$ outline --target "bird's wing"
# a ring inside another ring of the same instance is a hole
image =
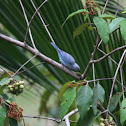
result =
[[[65,64],[73,65],[75,62],[74,58],[69,54],[61,50],[58,52],[59,59],[61,63],[65,65]],[[64,63],[66,63],[64,64]]]
[[[69,54],[59,49],[55,43],[51,42],[50,43],[56,50],[58,54],[60,62],[64,65],[66,66],[69,65],[73,65],[75,62],[74,58]]]

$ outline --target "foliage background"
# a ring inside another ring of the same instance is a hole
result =
[[[79,25],[83,24],[83,15],[78,15],[73,17],[65,23],[64,27],[61,26],[64,21],[69,14],[79,9],[82,9],[84,1],[78,0],[49,0],[39,11],[54,39],[58,47],[67,52],[71,54],[75,59],[79,65],[81,69],[82,74],[85,68],[89,61],[96,41],[96,35],[95,31],[90,31],[89,29],[85,29],[82,34],[81,34],[73,40],[73,32]],[[48,64],[43,64],[20,74],[21,78],[25,79],[26,86],[24,93],[17,97],[14,97],[18,104],[24,108],[24,115],[37,115],[41,113],[44,116],[60,117],[58,113],[59,107],[58,92],[60,88],[64,83],[75,79],[61,71]],[[21,8],[18,0],[0,0],[0,32],[19,40],[24,42],[24,38],[26,31],[27,25]],[[32,56],[26,51],[2,40],[0,40],[0,65],[11,71],[15,71]],[[37,14],[31,24],[31,29],[34,40],[37,47],[40,52],[58,62],[59,60],[56,52],[50,44],[50,39],[45,29],[39,19]],[[96,78],[102,78],[113,77],[116,67],[117,66],[108,59],[103,60],[95,65]],[[116,48],[125,44],[120,36],[120,31],[117,31],[110,35],[110,39],[108,45],[101,44],[100,48],[104,50],[107,53]],[[30,20],[35,11],[30,1],[22,0],[25,10],[29,20]],[[106,13],[115,14],[120,0],[111,0],[108,4],[106,9]],[[99,82],[104,88],[106,92],[106,97],[104,105],[106,107],[112,82],[110,81]],[[36,58],[26,65],[23,69],[30,67],[44,61]],[[105,4],[106,0],[97,0],[96,2],[98,5],[99,14],[100,14]],[[118,51],[112,55],[113,59],[118,62],[121,56],[122,51]],[[37,119],[25,119],[27,125],[36,125]],[[126,15],[121,13],[126,4],[124,1],[117,16],[124,16]],[[116,85],[113,91],[117,92],[121,90],[121,86]],[[92,79],[92,70],[91,68],[87,76],[87,79]],[[34,2],[37,8],[44,0],[35,1]],[[50,125],[48,120],[40,120],[46,125]],[[104,55],[99,52],[98,51],[95,59]],[[31,45],[30,39],[31,38],[27,37],[27,42]],[[92,18],[90,16],[88,21],[92,22]],[[125,64],[123,70],[126,71],[126,66]],[[124,75],[124,84],[126,79]],[[118,77],[119,81],[120,79],[119,75]],[[51,95],[45,95],[49,93]]]

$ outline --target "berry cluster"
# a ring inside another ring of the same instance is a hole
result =
[[[8,85],[8,92],[13,94],[18,95],[23,92],[24,86],[24,81],[14,82],[12,79]]]
[[[18,107],[16,102],[12,102],[9,106],[9,109],[7,113],[8,115],[8,117],[12,118],[18,121],[21,121],[23,116],[22,114],[23,110],[23,108],[19,106],[20,107]]]
[[[100,118],[100,126],[115,126],[115,124],[112,117],[109,116],[109,119],[106,119]],[[109,125],[107,123],[108,121]],[[107,121],[107,122],[106,123],[106,121]]]
[[[91,1],[89,0],[84,3],[87,4],[83,7],[90,12],[88,13],[93,16],[96,14],[97,14],[97,10],[95,9],[97,6],[95,2],[93,1]],[[88,12],[84,12],[83,15],[86,15]]]

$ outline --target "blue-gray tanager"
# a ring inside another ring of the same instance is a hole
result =
[[[55,43],[51,42],[51,45],[55,48],[57,52],[59,57],[59,62],[60,60],[61,64],[65,66],[71,70],[78,72],[80,71],[80,66],[79,68],[78,64],[75,63],[75,59],[69,54],[63,51],[57,47]]]

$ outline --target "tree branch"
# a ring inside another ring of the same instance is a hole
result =
[[[95,72],[94,63],[92,63],[93,74],[94,86],[95,87],[96,86],[95,81]]]
[[[79,109],[75,109],[73,110],[66,115],[64,116],[63,120],[65,120],[66,124],[66,126],[70,126],[70,124],[69,117],[79,111],[77,110]]]
[[[49,31],[46,24],[45,23],[43,19],[38,11],[38,10],[35,6],[32,0],[30,0],[34,8],[40,19],[43,24],[43,25],[45,28],[51,40],[51,41],[55,43],[54,40]],[[46,1],[47,1],[48,0],[46,0]]]
[[[31,19],[27,25],[27,28],[24,41],[25,42],[27,38],[27,34],[30,28],[30,25],[33,19],[38,11],[48,0],[45,0],[36,10],[32,17],[31,18]]]
[[[109,0],[106,0],[106,2],[102,12],[103,15],[104,13],[104,12],[108,3]]]
[[[45,119],[55,121],[57,123],[61,123],[63,121],[65,121],[60,119],[47,117],[39,116],[34,116],[26,115],[28,116],[24,115],[23,117],[30,118],[34,118]],[[76,121],[68,120],[73,123],[77,123],[77,121]]]
[[[82,81],[84,79],[85,79],[86,76],[92,63],[91,61],[94,59],[96,53],[100,40],[99,34],[97,37],[96,44],[95,48],[93,52],[90,60],[84,72],[81,76]],[[101,41],[102,41],[102,40],[101,39]]]
[[[123,0],[120,0],[120,1],[119,5],[115,14],[116,17],[117,15],[117,14],[120,8],[122,1]]]
[[[119,64],[109,56],[107,57],[117,65]],[[105,55],[106,55],[106,53],[100,49],[98,48],[97,48],[99,51]]]
[[[46,119],[51,120],[56,122],[59,123],[63,120],[60,119],[52,118],[40,116],[22,116],[28,118],[33,118]]]
[[[22,0],[19,0],[21,7],[23,11],[24,15],[27,25],[28,28],[29,24],[27,16],[25,12],[25,10],[21,1]],[[33,46],[36,50],[36,47],[32,36],[30,26],[28,30],[29,31],[29,35]],[[23,42],[26,44],[26,41]]]
[[[125,45],[123,46],[122,46],[113,50],[102,57],[97,60],[93,60],[89,62],[94,63],[95,63],[99,62],[107,57],[115,52],[120,50],[126,48],[126,45]]]
[[[42,62],[38,64],[31,67],[27,68],[26,69],[19,72],[16,74],[20,74],[33,68],[45,63],[46,62]]]
[[[11,77],[13,78],[11,74],[1,67],[0,68],[1,69],[3,70],[1,71],[5,71],[1,73],[3,73],[2,76],[5,72],[6,73]],[[1,77],[1,76],[0,75],[0,77]]]
[[[120,67],[124,57],[126,53],[126,49],[125,49],[122,55],[118,65],[114,76],[111,90],[109,98],[109,100],[107,108],[107,115],[108,115],[110,103],[112,97],[114,86],[118,72],[118,71]]]
[[[24,66],[34,58],[38,55],[35,55],[31,58],[20,67],[12,76],[13,78]]]
[[[63,71],[69,75],[73,77],[78,80],[80,79],[80,76],[76,75],[76,73],[72,71],[67,68],[62,66],[62,65],[48,57],[44,55],[37,50],[29,46],[24,44],[23,42],[19,41],[7,36],[0,33],[0,38],[8,42],[21,47],[30,52],[34,55],[38,55],[36,56],[38,57],[43,60],[45,60],[43,61],[54,66]]]

